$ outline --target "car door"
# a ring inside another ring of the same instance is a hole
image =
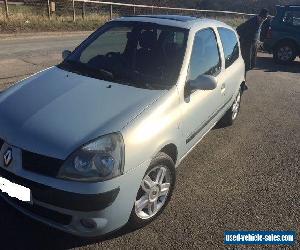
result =
[[[183,132],[185,148],[187,152],[209,129],[221,104],[221,96],[223,92],[222,85],[223,85],[222,66],[222,61],[215,31],[211,28],[206,28],[195,33],[189,65],[189,70],[185,86],[184,101],[181,106],[182,110],[182,123],[181,128]],[[199,75],[209,75],[215,77],[217,82],[217,87],[212,90],[198,90],[191,92],[189,89],[189,81],[195,80]]]
[[[219,27],[218,30],[223,50],[224,59],[225,67],[223,75],[224,79],[223,87],[224,89],[222,97],[224,105],[233,98],[239,88],[241,81],[241,74],[243,66],[240,55],[240,50],[237,35],[233,30],[223,27]]]

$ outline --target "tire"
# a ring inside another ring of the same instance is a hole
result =
[[[229,109],[221,119],[219,122],[219,124],[221,127],[225,127],[233,125],[233,124],[237,117],[240,109],[240,106],[242,93],[241,89],[240,89],[235,99],[233,104],[232,105]]]
[[[275,47],[273,51],[273,58],[276,63],[281,64],[286,64],[291,62],[295,60],[296,56],[296,48],[293,42],[292,42],[286,41],[288,42],[282,42]]]
[[[127,226],[131,229],[137,229],[145,226],[157,218],[163,211],[169,202],[171,198],[175,185],[176,180],[175,165],[171,157],[164,153],[160,152],[152,161],[144,176],[137,195]],[[166,191],[166,196],[160,196],[162,188],[156,181],[158,176],[159,171],[165,171],[165,177],[161,180],[163,184],[170,183],[168,191],[165,190],[168,185],[164,185],[165,189],[164,194]],[[152,180],[152,184],[156,184],[150,188],[148,177]],[[143,205],[142,201],[144,201],[147,200],[147,204],[145,205],[144,209],[140,209]],[[155,200],[158,205],[157,210],[153,209]],[[145,188],[149,192],[147,193],[145,192]],[[152,215],[150,215],[150,210],[152,210]],[[162,170],[163,167],[166,170]],[[140,204],[140,208],[137,206]],[[143,197],[148,197],[144,199]],[[149,211],[149,206],[151,208]]]

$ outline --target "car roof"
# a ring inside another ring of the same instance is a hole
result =
[[[177,21],[184,22],[192,21],[197,19],[198,18],[189,16],[173,15],[140,15],[137,17],[146,17],[151,18],[164,19]]]
[[[128,21],[147,22],[177,27],[188,29],[196,28],[201,26],[206,27],[218,26],[232,28],[224,23],[213,19],[199,18],[189,16],[173,15],[139,15],[135,16],[127,16],[118,18],[113,21]]]

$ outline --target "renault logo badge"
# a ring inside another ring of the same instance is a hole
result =
[[[12,149],[11,148],[7,149],[7,150],[3,156],[4,163],[5,167],[8,167],[9,166],[13,159],[12,153]]]

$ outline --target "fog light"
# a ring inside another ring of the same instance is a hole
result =
[[[81,219],[80,222],[82,226],[88,229],[92,229],[96,228],[97,225],[95,221],[91,219]]]

